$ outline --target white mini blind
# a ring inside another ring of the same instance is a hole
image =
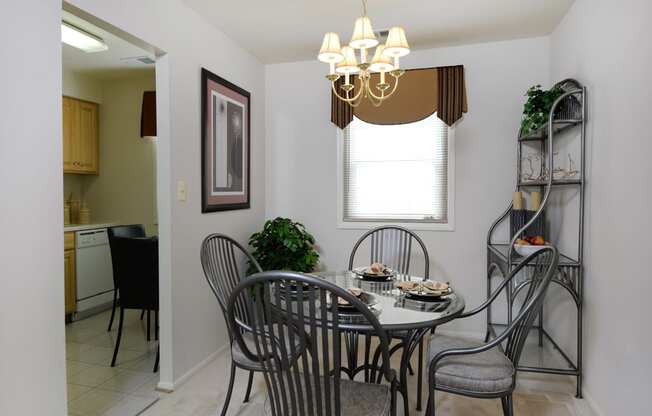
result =
[[[366,123],[355,117],[344,131],[343,162],[343,221],[410,222],[448,223],[448,127],[434,114],[426,119],[414,123],[395,125],[379,125]]]

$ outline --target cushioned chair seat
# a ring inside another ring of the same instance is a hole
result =
[[[341,416],[386,416],[390,415],[391,409],[391,392],[388,385],[366,383],[344,379],[340,379],[340,394]],[[268,399],[264,410],[266,414],[271,414],[269,407],[269,401]],[[299,377],[303,381],[303,373]],[[334,407],[334,401],[332,401]]]
[[[232,360],[238,365],[246,369],[262,371],[262,366],[256,361],[249,359],[240,347],[239,343],[234,341],[231,346]],[[245,333],[243,338],[247,346],[252,353],[256,355],[256,348],[253,337],[250,333]],[[300,348],[298,338],[295,347],[295,351],[299,352]],[[288,340],[286,346],[288,352],[292,351]]]
[[[476,354],[453,356],[446,357],[440,361],[436,369],[435,382],[437,387],[461,390],[479,393],[493,393],[500,394],[511,390],[515,371],[513,364],[502,352],[497,346],[487,351]],[[472,348],[481,345],[481,343],[467,340],[460,338],[444,336],[435,334],[429,345],[429,357],[431,361],[438,352],[453,348]]]

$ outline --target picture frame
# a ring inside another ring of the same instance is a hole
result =
[[[202,67],[201,72],[201,143],[202,213],[231,210],[249,209],[251,205],[250,196],[250,140],[250,104],[251,96],[249,92]]]

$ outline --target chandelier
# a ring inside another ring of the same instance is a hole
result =
[[[368,99],[376,107],[380,106],[382,102],[393,95],[398,87],[399,79],[405,71],[400,69],[399,58],[410,53],[404,29],[400,27],[392,27],[388,32],[385,45],[380,44],[372,28],[371,21],[367,15],[367,9],[366,0],[362,0],[363,16],[356,19],[353,34],[348,46],[341,47],[339,35],[333,32],[325,33],[318,57],[319,60],[329,64],[330,72],[326,77],[331,83],[332,90],[336,97],[354,107],[358,107],[364,98]],[[379,73],[379,81],[373,86],[371,78],[372,73]],[[344,83],[337,87],[336,82],[344,75]],[[376,48],[369,62],[368,57],[373,47]],[[387,82],[387,72],[393,78],[393,82]],[[359,62],[355,56],[358,49],[360,57]],[[353,75],[357,75],[353,80],[351,79]]]

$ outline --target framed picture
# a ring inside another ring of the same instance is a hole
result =
[[[228,210],[245,209],[250,208],[250,93],[203,68],[201,78],[202,98],[202,213]]]

